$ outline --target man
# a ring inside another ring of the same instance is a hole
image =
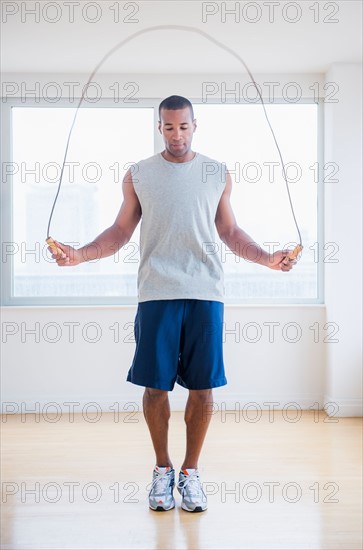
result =
[[[114,224],[103,232],[91,243],[77,250],[61,243],[55,242],[63,252],[61,257],[52,254],[59,266],[71,266],[115,253],[115,242],[120,248],[128,242],[141,218],[140,261],[138,276],[138,307],[135,320],[136,352],[126,380],[145,387],[143,398],[143,409],[155,452],[156,459],[149,499],[150,508],[157,511],[166,511],[176,507],[173,495],[175,472],[168,451],[168,423],[170,416],[168,394],[176,382],[189,390],[185,412],[186,434],[186,454],[180,469],[177,487],[182,496],[182,509],[191,512],[204,511],[208,506],[198,473],[198,460],[209,424],[212,410],[212,388],[226,385],[222,349],[224,293],[222,262],[217,253],[210,253],[215,242],[215,226],[221,240],[237,255],[275,270],[289,271],[296,262],[287,260],[287,251],[279,251],[270,256],[237,225],[230,203],[232,181],[223,164],[193,151],[191,145],[196,126],[192,105],[188,99],[178,96],[170,96],[161,102],[159,109],[159,130],[164,138],[165,150],[138,163],[126,173],[123,182],[124,199]]]

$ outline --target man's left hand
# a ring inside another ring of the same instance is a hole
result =
[[[289,250],[281,250],[269,255],[269,258],[266,265],[270,268],[274,270],[283,271],[285,272],[290,271],[297,262],[297,259],[289,260],[288,258]]]

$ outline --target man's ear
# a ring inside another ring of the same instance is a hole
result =
[[[158,129],[160,133],[162,133],[161,130],[161,121],[158,121]]]
[[[197,126],[197,119],[194,119],[193,122],[193,134],[196,130]]]

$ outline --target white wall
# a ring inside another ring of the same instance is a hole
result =
[[[328,344],[326,399],[341,403],[344,408],[362,415],[362,222],[362,68],[360,64],[334,64],[326,75],[326,80],[339,85],[338,103],[326,103],[325,116],[325,163],[334,160],[339,166],[339,182],[325,185],[325,241],[338,243],[339,249],[339,263],[326,264],[325,269],[326,300],[327,320],[339,324],[339,344]]]
[[[111,74],[97,73],[91,81],[96,85],[91,87],[89,93],[90,99],[84,101],[84,106],[97,105],[97,96],[114,98],[117,91],[121,100],[132,94],[132,99],[143,98],[163,98],[173,94],[183,95],[191,99],[204,97],[206,86],[210,83],[215,83],[215,93],[207,96],[208,102],[215,100],[217,102],[224,98],[224,90],[236,90],[236,95],[229,93],[226,97],[232,101],[252,99],[256,97],[249,77],[242,66],[240,73],[162,74],[146,74],[128,73]],[[80,97],[83,89],[89,78],[90,74],[72,73],[3,73],[1,92],[3,98],[10,100],[17,97],[25,97],[38,103],[41,97],[47,106],[57,105],[59,98]],[[313,98],[319,86],[319,92],[323,94],[324,75],[319,73],[293,74],[275,74],[263,73],[254,75],[256,81],[259,85],[262,95],[266,98],[286,98],[294,97],[295,91],[293,87],[289,88],[290,84],[296,84],[303,98]],[[136,84],[135,89],[127,85],[132,82]]]

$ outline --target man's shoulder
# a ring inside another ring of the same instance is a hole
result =
[[[198,153],[198,156],[201,162],[206,162],[215,163],[215,164],[224,166],[225,164],[223,161],[219,160],[216,159],[201,153]]]
[[[136,165],[140,167],[147,166],[148,166],[155,163],[155,162],[159,160],[159,158],[160,154],[158,153],[146,158],[138,160],[135,164]]]
[[[227,167],[225,162],[215,159],[209,156],[205,155],[199,153],[199,165],[202,169],[204,175],[206,174],[210,177],[217,179],[224,185],[226,181]]]

